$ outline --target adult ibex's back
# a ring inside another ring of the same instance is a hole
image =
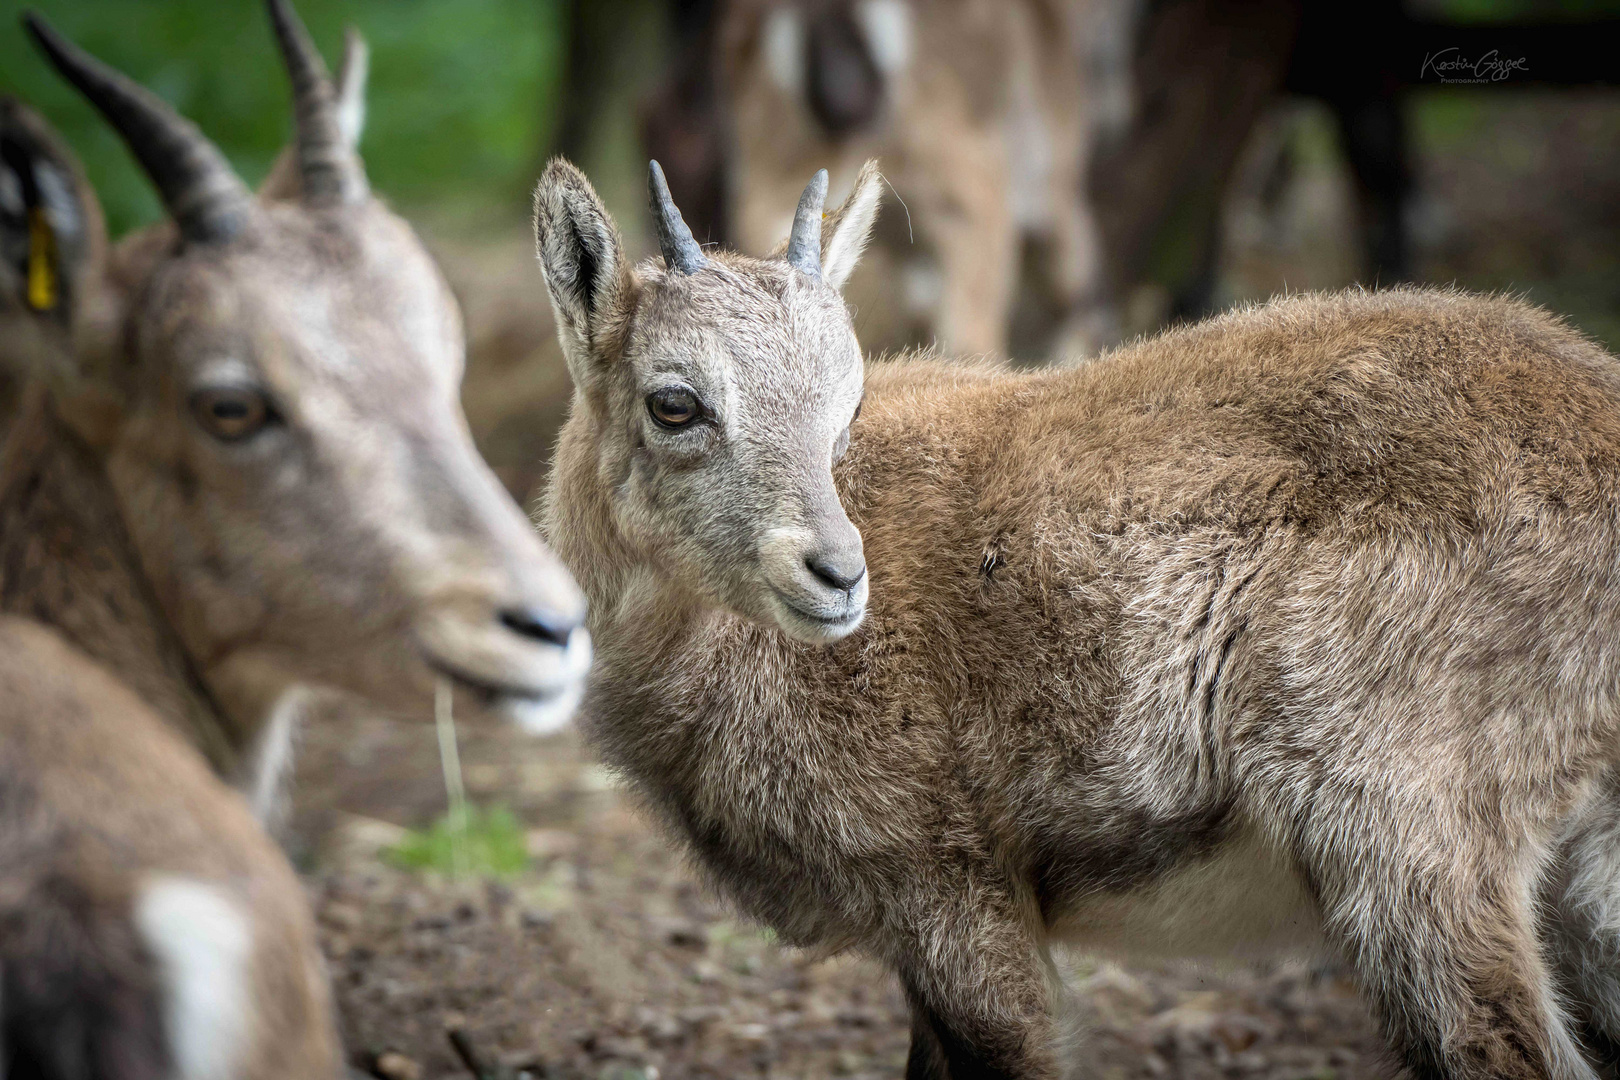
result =
[[[1574,1021],[1620,1041],[1620,794],[1620,362],[1543,312],[1513,300],[1414,290],[1285,298],[1137,344],[1076,368],[1022,374],[919,357],[864,367],[841,296],[878,198],[875,172],[823,223],[824,173],[802,197],[784,260],[699,250],[659,184],[654,196],[665,260],[630,266],[599,200],[573,167],[554,162],[536,192],[539,253],[577,391],[547,498],[547,533],[588,591],[600,655],[584,710],[586,729],[737,900],[797,942],[860,946],[894,966],[913,1005],[912,1079],[1054,1076],[1052,945],[1067,941],[1109,952],[1221,955],[1280,944],[1326,948],[1354,967],[1393,1041],[1417,1076],[1589,1079]]]
[[[247,778],[262,809],[270,804],[297,685],[327,684],[420,713],[442,677],[546,725],[570,713],[589,655],[581,596],[473,450],[457,400],[462,345],[455,303],[410,229],[371,198],[355,151],[358,43],[353,43],[343,101],[285,0],[271,0],[272,20],[294,78],[297,146],[256,200],[210,143],[154,96],[79,51],[36,19],[28,25],[53,61],[114,122],[160,190],[172,220],[107,251],[94,198],[61,142],[17,103],[0,106],[0,362],[31,380],[8,426],[0,472],[0,1072],[19,1076],[194,1080],[333,1076],[340,1066],[325,985],[302,892],[286,861],[198,751]]]

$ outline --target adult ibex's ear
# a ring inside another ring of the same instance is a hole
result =
[[[364,129],[366,84],[369,72],[369,48],[363,37],[354,26],[346,28],[344,55],[335,81],[337,98],[336,113],[340,132],[350,148],[357,149]],[[259,198],[266,201],[297,199],[301,195],[302,179],[295,145],[282,150],[258,191]]]
[[[881,200],[883,181],[875,159],[869,159],[860,170],[851,193],[839,207],[825,218],[822,228],[821,272],[823,280],[840,291],[853,271],[870,237]]]
[[[90,291],[105,270],[106,244],[101,210],[74,155],[41,117],[13,98],[0,98],[0,363],[15,368],[30,366],[39,374],[63,373],[73,365],[67,341],[89,298]]]
[[[601,201],[579,169],[561,158],[550,161],[535,191],[534,206],[537,253],[556,316],[563,349],[576,382],[582,381],[601,363],[616,355],[629,311],[633,280],[617,229]]]

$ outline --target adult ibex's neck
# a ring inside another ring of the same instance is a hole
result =
[[[194,671],[141,572],[113,494],[95,454],[57,417],[47,392],[37,385],[26,388],[0,450],[0,611],[45,622],[132,687],[223,771],[235,768],[239,749],[231,745],[219,709]]]

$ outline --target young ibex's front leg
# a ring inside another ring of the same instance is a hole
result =
[[[1570,995],[1572,1007],[1585,1026],[1583,1041],[1598,1057],[1620,1061],[1620,776],[1611,775],[1591,805],[1586,809],[1563,842],[1560,871],[1548,891],[1548,931],[1561,980]]]
[[[1059,1075],[1053,1047],[1050,997],[1041,951],[1011,893],[1000,885],[974,881],[970,871],[951,894],[916,901],[907,931],[899,950],[900,975],[912,1013],[912,1040],[905,1080],[1045,1080]]]
[[[1416,1077],[1478,1080],[1591,1080],[1595,1075],[1584,1060],[1557,999],[1538,939],[1533,899],[1549,858],[1522,823],[1480,820],[1481,808],[1427,806],[1423,809],[1359,792],[1338,792],[1334,821],[1317,821],[1308,840],[1308,871],[1317,888],[1327,933],[1356,969],[1388,1036]]]

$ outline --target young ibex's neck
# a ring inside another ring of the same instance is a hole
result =
[[[60,420],[42,386],[25,389],[0,450],[0,611],[45,622],[135,690],[223,772],[236,768],[239,749],[231,743],[223,716],[191,665],[139,567],[114,496],[95,454]]]

